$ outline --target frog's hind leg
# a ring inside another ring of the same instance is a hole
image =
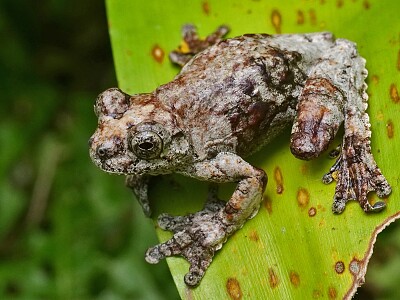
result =
[[[181,46],[176,50],[172,51],[169,55],[170,60],[174,63],[182,67],[196,54],[202,51],[212,45],[222,40],[222,39],[229,31],[229,27],[223,25],[218,27],[216,31],[209,35],[204,39],[200,39],[197,33],[197,30],[195,26],[191,24],[187,24],[182,27],[182,32],[183,42]]]
[[[292,152],[299,158],[306,159],[314,158],[326,149],[336,133],[341,122],[344,121],[344,135],[340,155],[332,168],[323,178],[323,183],[329,183],[336,179],[337,183],[332,210],[336,213],[342,213],[348,200],[357,200],[364,211],[380,211],[385,207],[385,203],[381,201],[371,205],[368,200],[367,195],[370,191],[375,191],[379,197],[385,197],[391,193],[390,186],[378,167],[371,152],[370,140],[371,134],[368,114],[366,113],[368,96],[366,92],[367,86],[364,81],[367,75],[364,59],[358,55],[355,45],[347,40],[338,39],[325,53],[318,64],[311,71],[299,100],[297,117],[292,130],[291,145]]]

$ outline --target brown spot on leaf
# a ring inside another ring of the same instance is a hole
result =
[[[274,9],[271,14],[271,21],[274,28],[277,34],[281,33],[281,29],[282,19],[280,12],[278,10]]]
[[[329,287],[328,291],[328,295],[329,299],[336,299],[337,297],[337,292],[335,288],[333,287]]]
[[[364,9],[368,10],[369,8],[370,10],[370,6],[371,6],[369,2],[370,1],[365,0],[364,2],[363,0],[363,5]]]
[[[203,3],[202,1],[202,9],[205,15],[206,13],[207,17],[210,13],[210,5],[208,1],[204,1]]]
[[[397,87],[393,82],[390,86],[390,97],[394,103],[398,103],[400,100],[399,92],[398,91]]]
[[[341,8],[343,6],[344,2],[343,0],[337,0],[336,2],[336,6],[339,8]]]
[[[377,84],[379,83],[379,76],[377,75],[372,75],[371,78],[372,83]]]
[[[308,211],[309,218],[310,217],[314,217],[316,215],[317,211],[315,207],[311,207]]]
[[[302,10],[298,10],[297,13],[297,24],[300,25],[304,24],[305,23],[305,19],[304,12]]]
[[[354,275],[360,274],[359,273],[361,270],[362,262],[359,260],[355,258],[352,258],[354,259],[350,262],[349,267],[350,272]]]
[[[259,241],[259,236],[256,230],[252,230],[249,235],[249,239],[252,241],[257,242]]]
[[[317,26],[317,20],[316,13],[314,9],[310,9],[309,12],[309,14],[311,25],[315,26],[316,24]]]
[[[296,287],[298,287],[300,283],[300,277],[298,273],[294,271],[291,271],[289,277],[290,275],[290,282]]]
[[[272,212],[272,201],[270,197],[266,196],[265,195],[263,202],[263,204],[269,214],[273,213]]]
[[[277,287],[279,283],[279,279],[276,273],[273,268],[269,268],[268,271],[268,278],[269,284],[271,288],[275,288]]]
[[[229,278],[228,278],[226,285],[226,288],[229,295],[231,299],[235,300],[239,300],[242,299],[243,295],[242,291],[241,290],[240,285],[237,279],[233,277]]]
[[[276,167],[274,170],[274,177],[276,184],[276,190],[277,194],[282,194],[284,190],[283,183],[283,178],[281,170],[279,167]]]
[[[162,63],[163,60],[165,55],[164,50],[157,44],[155,45],[154,45],[151,51],[152,56],[158,63]]]
[[[345,270],[345,265],[343,261],[337,261],[335,264],[335,272],[338,274],[342,274]]]
[[[309,193],[305,188],[300,188],[297,193],[297,200],[298,204],[301,208],[305,208],[309,203],[310,198]]]
[[[386,123],[387,134],[389,138],[389,139],[393,138],[394,134],[394,126],[392,120],[388,120],[387,125]]]

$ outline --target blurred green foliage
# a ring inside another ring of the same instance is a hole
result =
[[[92,165],[88,156],[87,141],[97,125],[92,109],[93,101],[99,92],[116,84],[111,55],[104,5],[102,1],[79,1],[75,0],[41,1],[32,6],[20,0],[3,0],[0,4],[0,32],[2,43],[0,50],[0,159],[0,299],[176,299],[178,296],[165,264],[151,266],[144,263],[143,254],[147,247],[157,242],[151,221],[144,218],[139,207],[128,190],[123,188],[123,178],[105,174]],[[358,292],[359,299],[396,299],[398,282],[400,277],[400,226],[396,222],[380,234],[364,286]]]
[[[165,263],[160,266],[147,265],[143,259],[146,248],[156,242],[152,223],[143,217],[141,210],[129,192],[124,186],[122,177],[110,176],[97,169],[89,160],[87,142],[96,127],[96,120],[93,110],[94,98],[103,90],[116,84],[108,35],[104,3],[100,1],[41,1],[32,6],[15,0],[0,2],[0,31],[2,39],[0,50],[0,81],[1,99],[0,144],[0,298],[49,299],[173,299],[178,297]]]

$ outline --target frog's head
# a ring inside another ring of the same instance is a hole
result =
[[[156,98],[155,94],[139,94],[131,96],[116,88],[107,90],[98,96],[94,109],[98,119],[98,128],[89,141],[90,155],[93,162],[104,171],[120,174],[148,174],[153,175],[171,173],[188,158],[189,145],[182,131],[178,128],[176,119]]]

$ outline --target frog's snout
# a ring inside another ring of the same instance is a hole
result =
[[[103,162],[118,155],[121,151],[121,147],[123,147],[122,142],[118,139],[114,137],[113,139],[107,140],[102,143],[94,143],[92,140],[90,148],[91,155],[95,160],[99,160]]]

